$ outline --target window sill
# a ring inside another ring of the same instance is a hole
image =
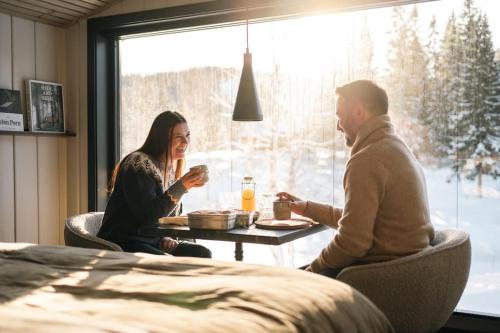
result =
[[[448,321],[443,329],[438,332],[461,332],[468,333],[466,332],[483,333],[498,332],[498,328],[500,327],[500,318],[496,316],[475,313],[461,312],[454,312]]]

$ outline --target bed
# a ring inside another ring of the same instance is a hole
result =
[[[388,320],[378,308],[361,294],[344,283],[310,273],[294,269],[270,267],[233,262],[222,262],[206,259],[137,254],[60,246],[46,246],[16,243],[0,243],[0,332],[197,332],[394,332]]]

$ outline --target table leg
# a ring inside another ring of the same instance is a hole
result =
[[[240,242],[236,242],[235,245],[235,257],[236,261],[242,261],[243,259],[243,244]]]

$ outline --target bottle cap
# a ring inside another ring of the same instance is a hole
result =
[[[251,176],[245,176],[244,179],[244,181],[252,181],[253,179],[253,177]]]

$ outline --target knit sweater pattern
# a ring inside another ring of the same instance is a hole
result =
[[[120,167],[115,183],[114,189],[108,201],[100,230],[98,236],[107,240],[119,242],[130,240],[139,240],[154,244],[159,242],[160,237],[148,238],[141,236],[140,229],[149,226],[157,224],[160,217],[179,214],[180,208],[180,200],[183,194],[187,192],[181,180],[175,180],[173,172],[167,173],[166,179],[151,157],[144,153],[137,151],[125,157]]]

